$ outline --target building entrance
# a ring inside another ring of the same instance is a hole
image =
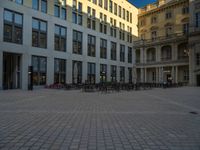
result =
[[[3,89],[17,89],[21,88],[21,55],[12,53],[3,53]]]
[[[197,75],[197,86],[200,86],[200,75]]]

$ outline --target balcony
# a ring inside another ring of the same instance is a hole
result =
[[[134,42],[134,47],[138,48],[141,47],[152,45],[161,44],[163,43],[164,44],[171,42],[173,42],[183,40],[187,40],[187,34],[181,33],[178,33],[174,34],[166,36],[161,36],[153,39],[149,39],[134,41],[133,44]]]

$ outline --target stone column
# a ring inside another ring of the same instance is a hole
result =
[[[173,65],[171,69],[172,73],[172,83],[175,83],[175,67]]]

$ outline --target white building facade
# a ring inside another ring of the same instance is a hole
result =
[[[92,83],[97,83],[104,81],[132,82],[133,78],[133,69],[135,58],[132,46],[132,42],[137,36],[137,18],[138,10],[132,5],[125,0],[121,2],[117,0],[92,1],[88,0],[69,0],[65,1],[43,0],[0,0],[0,89],[27,89],[29,81],[29,66],[33,66],[33,83],[36,87],[58,83],[83,83],[86,81]]]

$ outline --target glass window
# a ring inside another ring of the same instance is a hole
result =
[[[22,24],[23,20],[23,16],[20,14],[12,11],[6,10],[4,10],[4,41],[9,42],[17,43],[18,44],[22,44],[22,40],[23,36],[22,38],[23,32],[22,34],[23,28]]]
[[[23,0],[16,0],[14,1],[18,4],[23,4]]]
[[[47,23],[44,21],[39,20],[35,18],[33,18],[32,21],[32,46],[36,47],[45,48],[47,47]]]
[[[39,29],[39,21],[35,19],[33,19],[32,24],[32,28],[37,29]]]
[[[32,60],[33,72],[33,85],[45,85],[46,83],[46,69],[47,61],[46,57],[32,56]]]
[[[120,45],[120,60],[121,62],[125,62],[125,45]]]
[[[200,12],[199,12],[195,14],[196,16],[196,21],[195,19],[196,23],[196,26],[197,28],[200,27]]]
[[[54,16],[56,17],[60,17],[60,7],[56,5],[54,5]]]
[[[32,0],[32,8],[36,10],[39,10],[39,0]]]
[[[47,26],[46,22],[41,21],[40,24],[40,30],[43,31],[47,31]]]
[[[47,0],[41,0],[41,11],[45,13],[47,13]]]
[[[63,8],[61,10],[61,19],[66,20],[66,10],[67,9]]]
[[[93,84],[95,83],[95,79],[96,75],[95,76],[96,72],[95,74],[96,71],[95,70],[96,66],[95,68],[95,63],[88,63],[88,69],[87,67],[88,71],[88,78],[87,76],[88,83]]]
[[[78,31],[74,30],[73,31],[73,53],[78,54],[82,54],[82,33]]]
[[[62,59],[54,59],[54,83],[60,83],[65,84],[66,82],[66,61]]]
[[[17,14],[13,15],[16,17],[14,17],[14,21],[17,25],[18,24],[22,25],[22,19],[23,21],[22,16],[23,15]]]
[[[13,13],[10,11],[5,10],[4,13],[4,20],[11,22],[12,22],[13,18]]]

